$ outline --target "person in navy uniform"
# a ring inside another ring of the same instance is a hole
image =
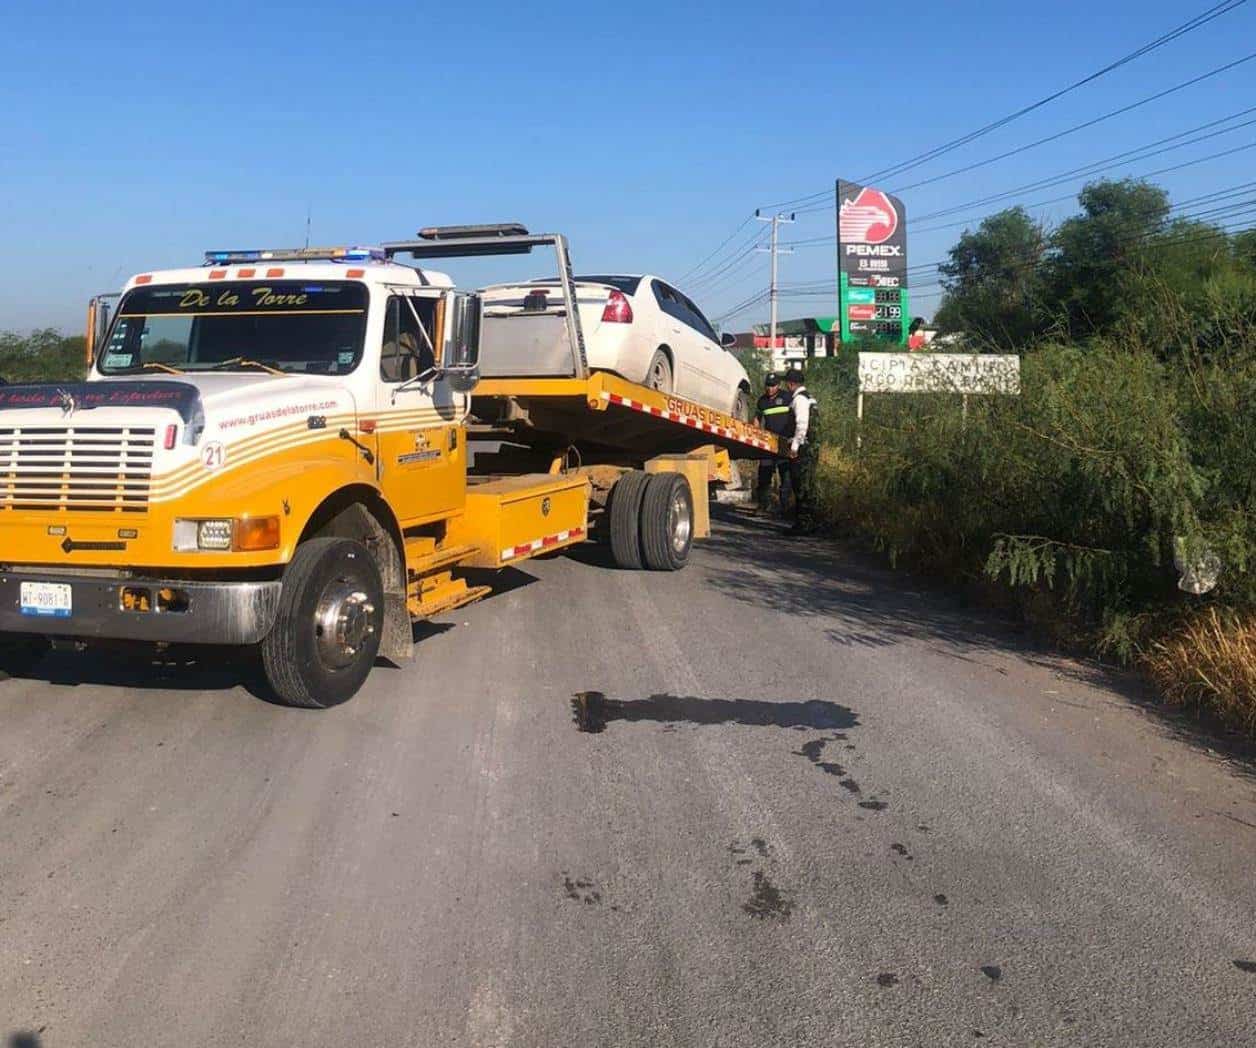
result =
[[[793,419],[790,394],[781,388],[779,374],[770,371],[765,378],[765,389],[757,402],[755,421],[758,426],[774,434],[784,447],[793,432]],[[789,467],[789,458],[783,455],[764,458],[759,461],[755,496],[757,508],[765,512],[771,505],[772,475],[778,473],[782,504],[784,503]]]

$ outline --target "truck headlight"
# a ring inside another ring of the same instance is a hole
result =
[[[175,519],[172,545],[176,551],[258,551],[278,548],[280,544],[280,521],[278,516],[265,516],[234,519]]]

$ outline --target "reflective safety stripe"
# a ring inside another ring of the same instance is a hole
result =
[[[787,405],[783,405],[765,409],[760,412],[763,415],[768,415],[788,413],[791,411],[791,407]]]

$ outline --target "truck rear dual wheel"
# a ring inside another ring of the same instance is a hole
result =
[[[610,543],[614,560],[619,567],[632,570],[640,570],[645,566],[640,531],[641,510],[649,474],[639,471],[630,471],[622,474],[611,489],[608,508],[610,524]]]
[[[260,646],[265,675],[279,698],[287,705],[319,709],[337,705],[350,699],[363,685],[379,651],[383,628],[384,596],[380,572],[367,547],[350,539],[322,537],[301,543],[285,571],[275,624]]]
[[[622,475],[611,491],[609,507],[611,548],[616,562],[620,567],[637,570],[645,567],[651,570],[672,571],[681,569],[687,561],[693,538],[693,497],[686,477],[673,473],[647,474],[633,470]]]

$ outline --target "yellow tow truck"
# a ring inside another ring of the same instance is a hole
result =
[[[491,587],[468,584],[463,568],[503,568],[595,537],[605,539],[620,567],[673,571],[684,566],[693,540],[708,533],[708,484],[729,477],[730,460],[775,453],[773,436],[734,417],[588,368],[565,237],[498,225],[434,228],[376,248],[211,251],[197,267],[137,274],[118,296],[98,296],[88,309],[89,376],[81,384],[0,386],[0,667],[16,673],[55,646],[232,645],[258,649],[269,685],[290,705],[324,709],[356,694],[379,656],[398,664],[412,656],[414,623],[483,597]],[[398,261],[526,253],[539,246],[555,249],[564,304],[531,317],[493,317],[476,293],[457,290],[445,274]]]

